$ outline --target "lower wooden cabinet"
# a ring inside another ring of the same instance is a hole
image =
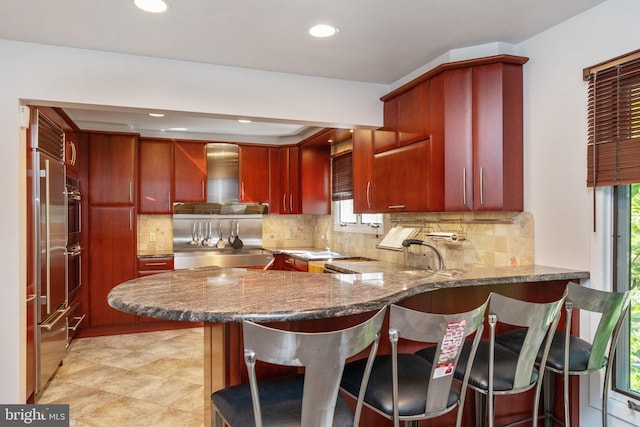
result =
[[[132,323],[136,322],[136,316],[113,309],[107,302],[107,296],[111,289],[120,283],[136,278],[136,231],[135,224],[136,220],[134,207],[130,206],[121,207],[117,206],[89,206],[89,213],[90,228],[89,233],[89,282],[88,286],[89,296],[89,319],[88,326],[91,328]]]

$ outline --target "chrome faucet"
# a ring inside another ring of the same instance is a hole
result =
[[[325,250],[328,252],[332,251],[331,250],[328,239],[327,239],[325,235],[324,235],[321,237],[323,242],[325,245]]]
[[[415,239],[407,239],[402,242],[402,246],[406,248],[412,245],[419,245],[429,247],[436,255],[438,259],[439,265],[439,270],[446,270],[443,256],[439,249],[433,244],[421,240]]]

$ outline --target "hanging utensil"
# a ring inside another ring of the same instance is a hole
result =
[[[240,249],[243,247],[243,243],[239,236],[239,221],[236,221],[236,232],[234,240],[232,245],[234,249]]]
[[[222,238],[222,225],[220,221],[219,224],[218,229],[219,239],[216,245],[217,248],[222,249],[226,246],[224,241]]]
[[[235,221],[231,220],[230,225],[230,235],[228,239],[229,244],[233,246],[234,240],[235,240],[234,229],[234,222]]]

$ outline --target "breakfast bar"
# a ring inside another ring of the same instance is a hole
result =
[[[243,374],[241,322],[247,320],[263,323],[278,323],[281,327],[299,330],[318,330],[348,326],[375,310],[389,304],[396,303],[420,310],[429,310],[443,313],[464,310],[483,300],[492,291],[527,300],[543,302],[560,297],[567,281],[580,281],[589,277],[589,272],[534,265],[510,267],[482,267],[467,271],[448,270],[440,272],[417,270],[386,273],[339,274],[304,273],[287,271],[267,271],[239,268],[206,267],[147,276],[121,283],[108,294],[108,302],[114,308],[130,314],[170,320],[205,322],[205,423],[210,423],[210,394],[215,390],[244,381]],[[387,350],[382,338],[379,351]],[[376,420],[366,425],[376,425]]]

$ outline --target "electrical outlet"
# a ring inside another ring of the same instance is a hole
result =
[[[285,239],[289,240],[290,238],[291,240],[291,233],[290,231],[286,231],[285,234]]]
[[[149,237],[149,241],[151,242],[155,242],[156,240],[156,233],[154,232],[150,232]]]

